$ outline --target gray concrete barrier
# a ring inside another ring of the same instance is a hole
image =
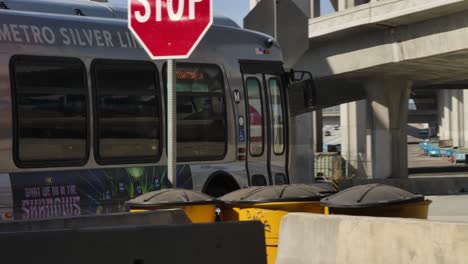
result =
[[[276,264],[398,264],[408,263],[415,264],[460,264],[468,263],[468,224],[446,223],[419,220],[341,216],[326,216],[309,214],[293,213],[284,217],[281,224],[279,246]]]
[[[342,190],[358,185],[377,183],[391,185],[408,191],[413,193],[427,195],[448,195],[468,192],[468,177],[431,177],[429,176],[424,178],[396,179],[355,179],[344,180],[339,182],[339,188]]]
[[[33,263],[64,264],[151,264],[159,263],[182,264],[266,264],[264,228],[263,223],[257,222],[243,222],[179,225],[134,227],[125,227],[92,229],[88,228],[71,230],[31,232],[17,232],[0,234],[1,263],[29,264]]]
[[[66,218],[61,218],[41,220],[35,220],[6,222],[0,223],[0,233],[10,232],[33,231],[58,230],[69,230],[87,228],[112,227],[127,226],[158,225],[185,224],[191,223],[190,220],[182,209],[173,209],[171,210],[162,210],[137,213],[129,213],[102,215],[95,215]]]

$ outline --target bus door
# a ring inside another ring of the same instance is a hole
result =
[[[270,172],[275,185],[282,185],[288,183],[287,171],[286,136],[287,120],[286,115],[284,89],[282,82],[281,76],[277,75],[265,74],[263,76],[267,98],[268,108],[268,112],[269,148]]]
[[[247,168],[251,185],[255,186],[279,184],[284,184],[288,182],[287,178],[286,137],[285,133],[284,102],[281,80],[282,64],[274,62],[249,62],[241,61],[241,66],[243,77],[245,92],[245,98],[247,122]]]

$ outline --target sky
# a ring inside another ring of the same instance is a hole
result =
[[[249,10],[249,0],[213,0],[215,13],[224,15],[232,19],[241,26],[243,25],[243,19],[247,14]],[[322,14],[326,14],[331,13],[333,9],[331,5],[329,0],[320,0],[322,5]],[[109,2],[119,3],[122,4],[126,4],[128,0],[109,0]]]

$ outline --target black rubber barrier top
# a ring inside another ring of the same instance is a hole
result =
[[[416,195],[396,187],[380,184],[369,184],[365,185],[357,186],[347,189],[336,194],[325,198],[321,200],[321,205],[333,208],[362,208],[379,207],[383,206],[401,204],[415,202],[424,201],[424,195]]]
[[[147,193],[126,202],[126,204],[132,209],[143,208],[148,208],[172,206],[179,206],[200,205],[215,204],[214,198],[202,193],[190,190],[182,189],[163,189],[163,190],[151,192]]]
[[[291,185],[272,186],[252,187],[239,190],[228,194],[220,198],[221,201],[226,204],[257,204],[261,203],[284,202],[309,201],[318,201],[330,194],[330,191],[314,185],[298,184],[293,184]]]
[[[160,225],[177,225],[188,224],[192,223],[182,209],[170,209],[168,210],[161,210],[138,213],[122,213],[102,215],[92,215],[73,217],[63,217],[51,219],[29,220],[8,221],[2,222],[0,220],[0,237],[5,233],[20,232],[34,232],[58,230],[77,230],[81,229],[118,227]]]

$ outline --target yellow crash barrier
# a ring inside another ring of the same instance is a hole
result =
[[[324,212],[324,208],[320,206],[319,202],[285,202],[281,203],[268,203],[256,204],[246,208],[234,207],[222,209],[222,217],[223,221],[258,221],[262,222],[264,226],[266,242],[267,262],[269,264],[274,264],[276,258],[279,236],[279,230],[282,217],[291,212],[305,212],[323,214]],[[278,210],[274,210],[274,208],[278,208]]]
[[[424,200],[426,201],[411,203],[401,204],[385,206],[370,208],[358,208],[354,209],[334,208],[325,207],[325,214],[330,215],[336,214],[339,215],[369,216],[378,217],[391,217],[404,218],[427,219],[428,217],[429,206],[433,202],[429,200]]]
[[[425,199],[423,195],[417,195],[396,187],[382,184],[369,184],[356,186],[342,191],[334,195],[325,198],[321,200],[321,205],[325,207],[325,214],[335,214],[361,216],[386,217],[408,218],[427,219],[429,207],[431,201]]]
[[[216,216],[216,201],[211,197],[202,193],[183,189],[163,189],[163,190],[147,193],[129,201],[125,204],[129,207],[130,212],[140,212],[153,210],[174,209],[178,208],[183,209],[193,223],[202,223],[215,222]]]
[[[191,205],[187,206],[162,206],[150,208],[142,209],[131,209],[130,212],[142,212],[156,210],[170,209],[174,209],[178,208],[183,209],[189,218],[193,223],[202,223],[215,222],[216,209],[216,205]]]
[[[275,264],[278,245],[280,224],[283,216],[291,212],[304,212],[320,214],[324,214],[324,207],[321,206],[319,200],[329,194],[330,192],[322,188],[311,185],[298,184],[294,185],[275,186],[259,187],[253,187],[237,191],[220,198],[223,203],[221,215],[223,221],[259,221],[263,223],[265,232],[267,259],[268,264]]]

